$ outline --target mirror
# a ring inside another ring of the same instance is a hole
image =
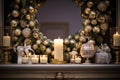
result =
[[[36,15],[38,20],[40,24],[40,31],[49,38],[53,40],[54,39],[58,37],[65,38],[70,34],[74,34],[79,31],[82,27],[82,19],[80,15],[81,12],[80,7],[76,7],[76,6],[73,2],[72,0],[47,0],[44,5],[44,6],[39,9],[37,14]]]

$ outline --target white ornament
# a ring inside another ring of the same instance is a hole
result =
[[[30,28],[26,28],[22,30],[22,35],[26,38],[28,38],[29,37],[31,33],[31,29]]]

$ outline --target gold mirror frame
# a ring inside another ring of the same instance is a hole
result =
[[[42,32],[40,32],[38,27],[40,27],[35,14],[37,13],[38,9],[43,6],[46,0],[15,0],[13,4],[13,10],[9,15],[9,23],[13,30],[12,37],[12,44],[14,52],[16,52],[16,49],[18,46],[26,44],[27,45],[31,45],[34,50],[36,54],[50,54],[52,53],[54,49],[53,44],[54,44],[52,40],[43,35]],[[72,0],[75,4],[76,6],[81,8],[81,16],[83,19],[83,26],[82,30],[77,32],[73,35],[69,35],[68,37],[64,39],[64,53],[68,53],[73,50],[77,50],[79,52],[82,44],[88,42],[93,43],[93,44],[98,46],[104,43],[104,37],[109,27],[109,23],[111,18],[110,15],[111,13],[109,8],[110,4],[109,0]]]

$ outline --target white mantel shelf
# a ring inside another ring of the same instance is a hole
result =
[[[55,79],[60,78],[64,78],[68,79],[66,78],[72,79],[70,78],[83,79],[89,79],[87,78],[95,79],[99,79],[97,78],[103,79],[116,80],[116,79],[120,80],[120,65],[116,64],[0,64],[0,78],[25,78],[23,79],[32,78],[36,78],[34,79],[43,78],[41,79],[46,78],[52,79],[57,78]]]

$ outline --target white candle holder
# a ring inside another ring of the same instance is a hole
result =
[[[31,60],[32,64],[38,64],[39,62],[39,55],[31,55]]]
[[[23,64],[27,64],[28,62],[28,57],[27,56],[23,56],[22,58],[22,62]]]

